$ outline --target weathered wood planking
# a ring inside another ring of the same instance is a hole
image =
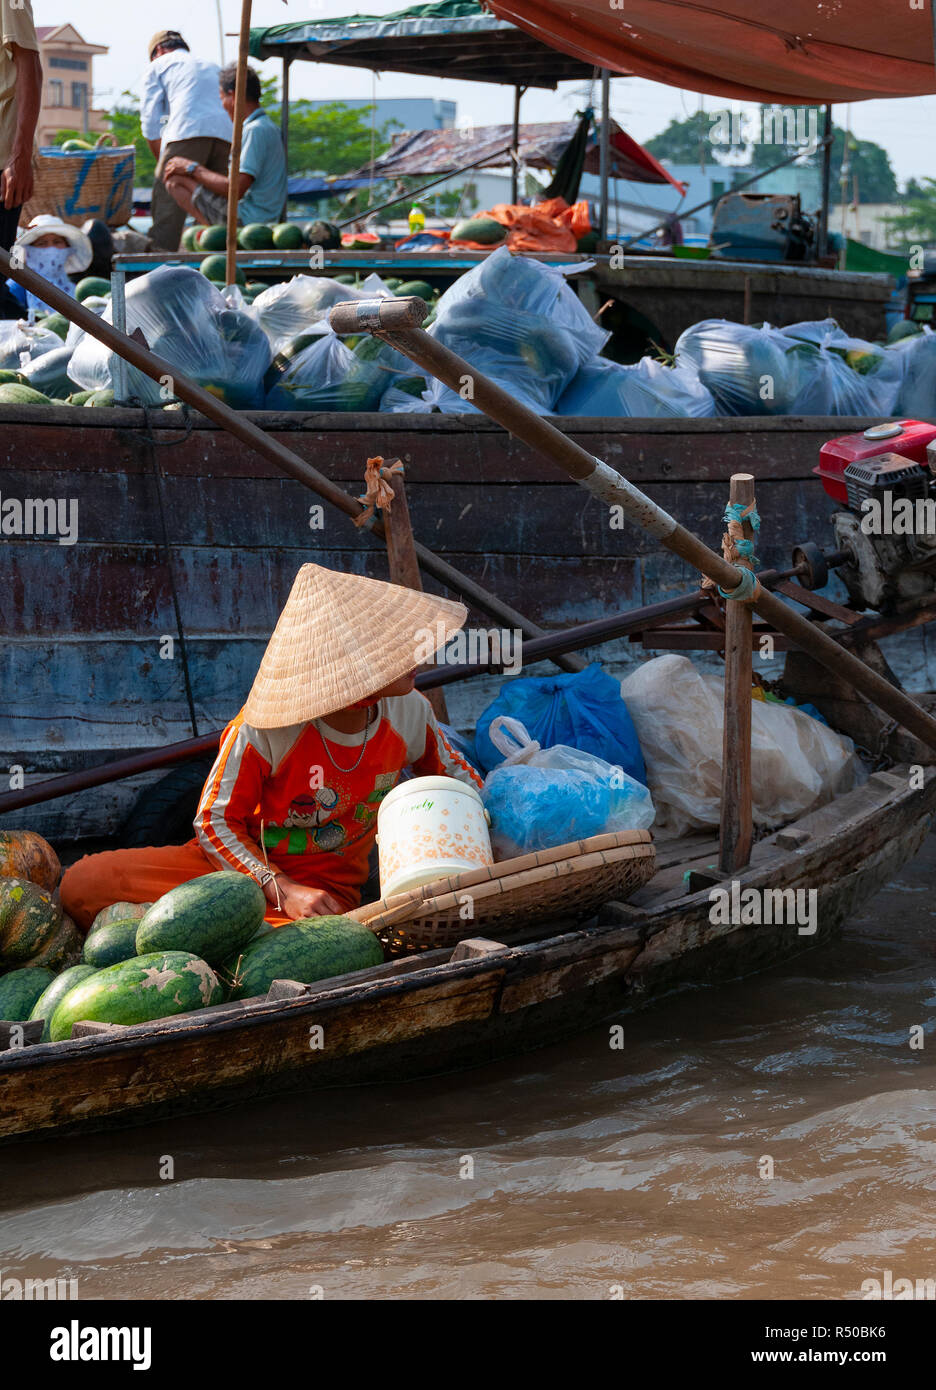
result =
[[[4,497],[73,498],[78,504],[78,544],[65,547],[48,538],[6,537],[0,551],[5,627],[0,653],[0,766],[23,765],[32,777],[186,736],[191,732],[178,642],[167,660],[162,639],[177,636],[171,579],[176,586],[200,728],[222,725],[242,701],[298,566],[307,560],[386,578],[385,547],[335,513],[313,495],[207,422],[124,409],[78,412],[8,406],[0,411],[0,489]],[[355,496],[361,491],[364,460],[373,454],[404,458],[415,536],[545,627],[568,626],[690,589],[698,578],[682,561],[653,547],[633,526],[615,529],[605,508],[483,417],[263,414],[257,418]],[[784,566],[794,543],[822,534],[830,505],[812,473],[822,441],[869,423],[862,419],[807,420],[766,418],[753,420],[560,420],[584,446],[646,486],[648,493],[711,544],[719,542],[727,476],[736,468],[753,473],[765,526],[761,563]],[[896,639],[895,669],[913,687],[936,685],[923,634]],[[452,722],[469,728],[500,682],[493,676],[449,689]],[[609,670],[624,673],[641,655],[640,647],[622,639],[597,652]],[[69,832],[65,803],[34,809],[35,827],[58,838]],[[94,793],[101,807],[100,834],[115,831],[129,792]],[[161,470],[172,566],[166,560],[153,461]],[[491,626],[484,614],[471,612],[470,623]],[[95,818],[82,810],[83,834]],[[842,596],[834,578],[829,595]]]
[[[815,936],[802,937],[794,924],[761,927],[711,923],[708,893],[663,897],[638,910],[610,903],[593,926],[446,964],[435,951],[427,961],[321,983],[305,994],[283,989],[275,999],[250,1001],[70,1043],[26,1047],[0,1055],[0,1139],[9,1140],[141,1122],[297,1088],[379,1080],[390,1081],[471,1065],[571,1033],[627,1008],[631,1002],[687,982],[696,984],[759,969],[810,948],[839,930],[846,917],[905,862],[931,827],[936,799],[936,772],[930,771],[925,787],[910,791],[908,768],[898,768],[796,823],[801,834],[759,842],[751,866],[737,878],[742,887],[816,888],[819,912]]]

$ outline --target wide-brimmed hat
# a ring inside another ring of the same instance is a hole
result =
[[[311,563],[301,566],[264,655],[244,709],[245,722],[257,728],[279,728],[316,719],[370,696],[421,664],[463,626],[467,614],[463,604],[397,585],[332,570]]]
[[[69,273],[79,273],[87,269],[93,258],[93,249],[89,237],[77,227],[64,222],[54,215],[42,214],[33,218],[27,226],[19,231],[16,240],[18,245],[23,246],[32,244],[45,235],[54,234],[66,239],[72,249],[65,263],[65,270]]]

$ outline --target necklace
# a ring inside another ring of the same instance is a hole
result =
[[[358,757],[350,767],[341,767],[334,759],[329,749],[327,739],[320,726],[320,721],[316,718],[315,723],[324,747],[327,756],[332,765],[337,771],[347,774],[357,769],[363,758],[369,736],[370,729],[369,708],[368,716],[365,726],[363,739]]]

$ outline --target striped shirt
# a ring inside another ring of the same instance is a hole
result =
[[[199,844],[212,863],[259,877],[265,868],[264,849],[270,866],[305,886],[323,888],[337,898],[345,910],[358,904],[368,873],[368,856],[375,839],[378,808],[407,765],[418,775],[447,775],[481,788],[481,780],[445,738],[425,697],[415,690],[404,696],[379,700],[361,762],[353,768],[361,748],[362,734],[344,734],[320,720],[278,729],[257,729],[245,723],[242,710],[225,729],[217,758],[203,790],[193,827]]]

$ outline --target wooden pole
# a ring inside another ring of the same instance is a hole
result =
[[[289,165],[289,99],[291,58],[284,57],[282,65],[281,112],[281,136],[288,173]],[[288,196],[282,212],[283,221],[287,220],[288,212]]]
[[[827,103],[825,107],[823,136],[824,142],[822,153],[821,178],[821,203],[817,233],[817,259],[824,259],[828,253],[828,230],[830,199],[833,123],[831,103]]]
[[[246,75],[249,47],[249,37],[252,0],[242,0],[241,19],[235,93],[235,106],[229,174],[229,187],[227,208],[226,267],[226,284],[233,285],[236,281],[236,262],[240,161],[244,114]]]
[[[393,490],[393,502],[382,510],[391,582],[419,591],[423,589],[405,488],[404,473],[398,472],[385,475]],[[444,723],[449,723],[446,703],[443,691],[437,688],[426,692],[438,720]]]
[[[423,318],[429,310],[420,299],[364,300],[332,307],[328,321],[338,335],[370,331],[457,392],[463,389],[467,378],[473,385],[473,403],[483,413],[529,445],[602,502],[648,533],[658,544],[677,555],[728,592],[738,588],[745,572],[728,563],[628,480],[527,407],[419,327],[414,327],[410,305],[420,304]],[[759,614],[828,669],[841,676],[930,747],[936,749],[936,720],[904,692],[900,691],[774,595],[760,589],[753,604]]]
[[[519,142],[520,108],[522,89],[518,83],[514,89],[514,99],[511,156],[512,160],[511,177],[511,204],[516,205],[519,200]]]
[[[599,138],[599,168],[600,190],[599,226],[599,239],[606,240],[609,233],[609,212],[610,118],[610,71],[604,68],[601,73],[601,93],[602,111]]]
[[[753,836],[751,772],[752,670],[752,612],[749,604],[729,602],[726,610],[724,719],[719,868],[727,874],[742,868],[749,862]],[[747,473],[733,474],[730,481],[730,502],[746,507],[755,501],[754,476]],[[752,540],[754,533],[749,520],[742,523],[745,540]],[[751,561],[739,555],[735,561],[740,568],[753,569]]]

